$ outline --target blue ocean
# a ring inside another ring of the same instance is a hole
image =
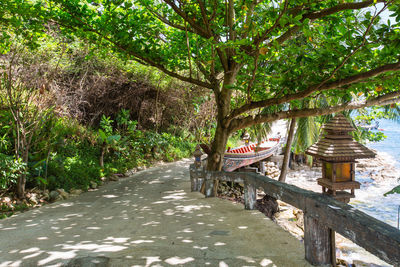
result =
[[[366,175],[358,172],[356,174],[356,180],[362,183],[360,190],[356,190],[356,198],[351,201],[350,204],[370,215],[395,227],[398,225],[398,213],[400,210],[400,194],[390,194],[385,197],[383,194],[389,191],[396,186],[400,184],[400,124],[396,122],[388,120],[379,120],[379,128],[387,137],[384,141],[367,144],[367,147],[374,149],[380,152],[384,152],[388,162],[393,162],[397,168],[392,174],[397,178],[393,179],[388,179],[378,182],[375,181]]]

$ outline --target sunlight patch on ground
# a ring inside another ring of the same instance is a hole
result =
[[[275,263],[274,265],[273,262],[271,260],[267,259],[263,259],[260,263],[261,266],[263,266],[276,267]],[[273,264],[272,266],[268,266],[271,264]]]
[[[209,248],[207,247],[205,247],[193,246],[194,250],[195,249],[205,250]]]
[[[24,249],[26,250],[21,250],[20,253],[29,253],[36,252],[40,251],[40,248],[36,247],[32,247],[34,248]]]
[[[159,256],[155,256],[155,257],[150,256],[148,257],[143,257],[141,258],[146,259],[146,265],[145,265],[146,267],[151,266],[152,266],[153,263],[160,262],[162,261]]]
[[[185,206],[176,206],[175,208],[179,211],[186,213],[190,213],[189,212],[201,210],[203,208],[211,208],[211,206],[209,205],[189,205]],[[197,216],[201,216],[199,215],[201,214],[197,215]]]
[[[64,260],[71,259],[77,256],[77,254],[73,251],[62,252],[58,251],[51,251],[49,252],[45,252],[49,254],[49,256],[48,257],[38,262],[38,266],[48,265],[48,263],[53,262],[51,261],[62,259]]]
[[[14,230],[18,228],[15,227],[10,227],[6,228],[0,229],[1,231],[10,230]]]
[[[247,229],[249,227],[245,226],[239,226],[238,229]]]
[[[154,181],[151,181],[147,184],[164,184],[164,182],[162,181],[156,180],[152,180]]]
[[[119,196],[111,194],[107,195],[103,195],[102,197],[107,198],[115,198],[119,197]]]
[[[227,244],[222,242],[221,242],[217,242],[213,245],[216,246],[223,246]]]
[[[129,242],[132,244],[136,244],[149,243],[154,243],[154,241],[152,240],[137,240]]]
[[[163,214],[167,216],[171,216],[175,214],[174,210],[170,209],[166,209],[168,210],[164,210],[163,213]]]
[[[190,262],[194,261],[194,258],[190,257],[185,258],[181,258],[176,256],[174,257],[172,257],[165,260],[166,263],[173,265],[185,264]]]
[[[155,221],[152,221],[142,224],[142,226],[150,226],[148,225],[152,226],[155,226],[160,224],[160,222]]]
[[[95,252],[116,252],[121,251],[127,248],[126,246],[114,245],[101,245],[93,243],[87,244],[77,243],[79,244],[73,245],[62,245],[62,249],[67,250],[73,251],[76,250],[89,250]]]
[[[11,262],[13,261],[8,261],[1,263],[0,262],[0,267],[4,267],[15,266],[20,266],[22,262],[21,260],[17,260],[19,261]]]
[[[24,257],[23,258],[23,259],[27,259],[32,258],[38,256],[44,252],[42,251],[40,251],[26,256]]]
[[[117,243],[124,243],[128,241],[130,239],[128,238],[121,238],[107,237],[107,238],[103,240],[108,241],[109,241]]]
[[[240,259],[246,261],[248,263],[255,263],[255,260],[249,257],[245,256],[239,256],[235,258]]]
[[[170,194],[161,198],[165,199],[172,199],[177,200],[185,198],[186,193],[184,192],[181,191],[183,190],[177,190],[179,191],[166,192],[164,193]]]
[[[219,267],[228,267],[230,266],[223,261],[222,261],[220,262],[219,263]]]

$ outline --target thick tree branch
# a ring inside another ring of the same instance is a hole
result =
[[[272,114],[265,114],[253,116],[249,116],[232,120],[229,128],[230,132],[249,127],[253,125],[283,119],[304,117],[325,115],[340,112],[346,110],[351,110],[363,108],[373,106],[381,106],[396,103],[400,103],[400,90],[390,93],[371,99],[360,101],[351,102],[340,105],[330,107],[307,109],[284,111],[279,112]]]
[[[207,39],[211,38],[212,37],[207,30],[200,26],[200,24],[195,22],[192,18],[191,18],[182,10],[177,6],[176,6],[174,2],[170,0],[164,0],[164,2],[168,4],[174,11],[188,23],[189,23],[190,26],[197,31],[199,35]]]
[[[298,99],[304,98],[308,96],[317,91],[321,91],[320,92],[336,88],[339,89],[343,86],[353,84],[384,73],[391,71],[400,71],[400,61],[396,62],[398,63],[389,64],[381,66],[372,70],[361,73],[354,75],[335,81],[327,83],[321,86],[319,84],[313,85],[304,90],[300,92],[289,94],[279,98],[274,98],[263,100],[264,101],[253,102],[244,105],[232,111],[228,118],[228,122],[229,121],[243,113],[249,111],[253,109],[265,107],[273,105],[277,105],[289,102]]]
[[[300,22],[302,22],[306,19],[314,20],[343,11],[348,10],[356,10],[360,9],[365,8],[375,3],[374,0],[367,0],[367,1],[352,3],[343,3],[333,7],[318,11],[303,14]],[[289,39],[296,33],[299,31],[300,27],[296,25],[291,27],[284,33],[275,40],[280,44]],[[268,35],[264,35],[262,39],[257,41],[262,42],[267,39]],[[377,0],[377,2],[381,2],[385,3],[392,1],[382,0]]]
[[[343,3],[333,7],[322,10],[315,12],[304,14],[302,20],[307,19],[314,20],[320,18],[337,13],[338,12],[348,10],[356,10],[360,9],[365,8],[375,3],[385,3],[389,1],[385,0],[366,0],[368,1],[349,3]]]
[[[175,28],[179,30],[186,31],[190,32],[194,34],[196,34],[198,33],[191,28],[186,27],[187,29],[186,28],[185,30],[185,26],[174,23],[169,20],[168,19],[157,12],[153,10],[149,7],[146,8],[150,11],[149,12],[159,20],[165,24],[171,27]]]
[[[342,61],[331,73],[327,78],[318,85],[317,89],[321,88],[321,87],[334,77],[335,74],[345,65],[347,61],[361,49],[365,44],[367,40],[367,36],[372,27],[374,22],[379,15],[387,8],[386,4],[379,12],[375,13],[363,35],[363,39],[361,43],[348,54]]]

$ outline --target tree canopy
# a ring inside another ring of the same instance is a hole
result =
[[[393,104],[400,100],[400,3],[394,0],[366,0],[362,1],[346,0],[281,0],[273,1],[251,0],[91,0],[1,0],[0,22],[8,27],[12,26],[29,37],[29,32],[38,32],[38,28],[56,27],[68,36],[77,36],[101,47],[112,49],[122,57],[155,67],[169,75],[181,80],[213,91],[218,109],[216,134],[212,146],[211,169],[220,169],[227,139],[232,132],[256,124],[281,119],[320,115],[377,105]],[[389,14],[392,20],[385,18]]]

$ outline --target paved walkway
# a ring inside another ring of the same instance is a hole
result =
[[[257,211],[245,211],[242,205],[215,198],[206,199],[199,193],[190,191],[190,186],[188,169],[189,161],[187,160],[149,169],[119,181],[110,183],[95,191],[85,193],[78,197],[58,202],[5,219],[0,221],[0,266],[230,266],[286,266],[290,267],[309,266],[304,259],[304,248],[302,243]]]

